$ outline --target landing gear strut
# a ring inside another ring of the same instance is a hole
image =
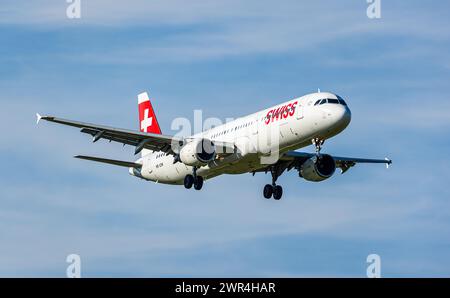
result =
[[[320,155],[320,151],[322,148],[324,142],[325,144],[325,140],[320,138],[315,138],[311,140],[311,144],[312,142],[313,144],[316,148],[316,154],[319,155]]]
[[[325,140],[319,138],[315,138],[313,139],[312,140],[312,144],[315,146],[316,150],[316,154],[319,155],[320,155],[320,152],[323,145],[325,141]]]
[[[270,199],[272,197],[276,200],[280,200],[282,196],[283,192],[283,190],[281,186],[276,184],[277,179],[281,174],[284,170],[284,169],[281,170],[275,167],[272,167],[271,171],[272,177],[272,184],[266,184],[263,190],[263,195],[266,199]]]
[[[197,176],[197,167],[194,167],[193,169],[193,173],[191,176],[190,174],[186,175],[184,181],[184,185],[186,189],[190,189],[193,185],[194,187],[194,189],[199,190],[202,188],[204,180],[202,176]]]

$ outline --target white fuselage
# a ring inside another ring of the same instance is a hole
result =
[[[242,146],[242,151],[240,155],[231,156],[222,160],[215,160],[197,169],[197,174],[207,179],[223,174],[238,174],[252,172],[268,166],[261,160],[261,156],[266,156],[273,151],[273,143],[266,141],[274,138],[274,130],[278,139],[278,152],[281,154],[287,151],[294,150],[310,145],[312,139],[319,138],[324,140],[332,137],[344,130],[350,122],[351,114],[348,106],[340,103],[315,104],[320,99],[338,99],[335,94],[322,92],[303,96],[235,120],[189,137],[191,139],[208,139],[214,142],[234,143],[238,147]],[[137,162],[143,165],[140,174],[142,178],[167,184],[183,184],[184,177],[193,172],[192,167],[180,162],[174,163],[174,156],[163,152],[151,152],[141,157]],[[252,148],[251,153],[246,154],[247,147]],[[133,174],[132,168],[129,173]]]

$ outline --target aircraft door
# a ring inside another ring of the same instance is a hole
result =
[[[296,108],[296,115],[297,119],[302,119],[304,116],[304,110],[305,106],[303,105],[306,103],[302,103],[300,101]]]
[[[254,122],[251,129],[252,129],[252,133],[253,135],[257,135],[258,133],[258,125],[260,125],[259,122],[258,116],[257,114],[254,118],[253,122]]]

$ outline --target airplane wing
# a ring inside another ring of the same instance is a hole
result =
[[[137,163],[124,161],[109,159],[97,157],[89,156],[78,155],[73,157],[75,157],[75,158],[93,161],[110,164],[118,166],[128,167],[135,168],[141,168],[142,166],[141,164]]]
[[[158,151],[163,151],[167,153],[174,154],[172,150],[172,142],[177,143],[181,146],[185,141],[179,137],[167,136],[158,134],[148,133],[99,125],[76,121],[59,118],[51,116],[42,116],[37,113],[37,123],[42,120],[80,128],[82,133],[90,134],[93,138],[93,143],[101,139],[105,139],[137,147],[136,148],[135,153],[139,153],[143,148]]]
[[[105,139],[136,147],[135,154],[139,153],[143,148],[157,151],[162,151],[171,154],[175,154],[172,149],[172,144],[177,145],[181,148],[186,143],[193,140],[190,138],[184,139],[180,137],[169,136],[117,128],[64,119],[51,116],[42,116],[36,113],[37,119],[37,124],[41,120],[57,123],[80,128],[82,133],[90,134],[93,138],[93,143],[101,139]],[[235,144],[223,142],[214,142],[218,153],[225,155],[233,153],[235,149]]]
[[[343,157],[335,156],[331,155],[335,161],[337,167],[341,169],[341,173],[345,173],[349,169],[354,166],[358,163],[365,163],[384,164],[388,167],[393,161],[387,158],[383,159],[369,159],[361,158]],[[309,153],[293,151],[289,151],[282,156],[279,160],[286,161],[291,161],[293,164],[293,166],[302,164],[306,160],[314,156],[316,153]]]
[[[290,170],[293,168],[298,168],[308,159],[316,155],[314,153],[310,153],[294,151],[290,151],[283,154],[275,165],[270,165],[265,168],[260,169],[254,172],[269,172],[273,166],[280,172],[280,174],[286,170]],[[343,174],[358,163],[364,163],[385,164],[387,168],[393,161],[387,158],[383,159],[369,159],[361,158],[343,157],[335,156],[331,155],[335,161],[337,167],[341,169],[341,173]]]

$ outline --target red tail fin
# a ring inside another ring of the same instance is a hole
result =
[[[141,132],[144,132],[157,134],[161,134],[161,130],[157,120],[147,92],[145,92],[138,95],[139,122]]]

